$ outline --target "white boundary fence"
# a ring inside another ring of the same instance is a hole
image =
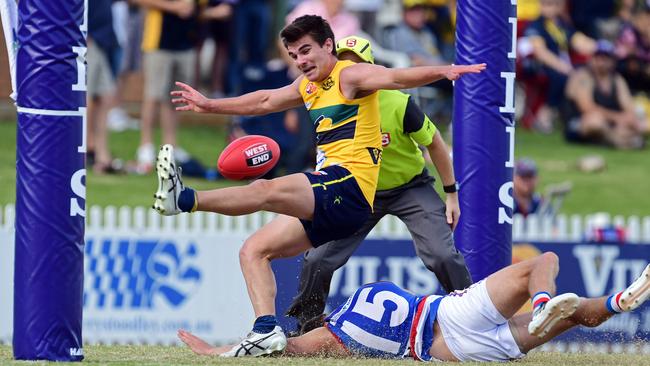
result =
[[[88,343],[177,344],[175,330],[185,328],[197,333],[213,343],[231,342],[245,335],[253,317],[238,259],[238,249],[249,234],[273,218],[275,214],[265,213],[236,217],[205,213],[183,214],[171,217],[163,217],[151,209],[142,207],[93,207],[87,210],[85,269],[84,341]],[[623,217],[598,214],[594,215],[547,218],[531,217],[525,220],[521,217],[515,217],[513,223],[513,241],[518,242],[581,242],[593,228],[617,227],[625,230],[628,243],[650,243],[650,217]],[[13,298],[14,205],[0,206],[0,343],[10,342],[12,330]],[[369,235],[375,239],[409,239],[410,235],[403,224],[394,217],[385,217]],[[557,347],[578,350],[589,346],[565,344]],[[641,347],[637,352],[649,353],[650,349]]]
[[[86,230],[90,232],[97,230],[108,232],[124,232],[143,235],[153,233],[157,235],[170,232],[189,234],[195,233],[206,234],[250,234],[273,218],[275,214],[264,212],[250,215],[234,217],[209,213],[198,212],[191,215],[180,215],[163,217],[151,209],[143,207],[120,207],[110,206],[104,207],[92,206],[88,211]],[[626,217],[619,215],[613,216],[603,213],[582,216],[578,215],[563,215],[540,217],[531,214],[526,218],[516,214],[513,220],[513,241],[518,242],[525,241],[552,242],[581,241],[595,227],[617,227],[625,230],[627,243],[650,243],[650,216],[641,217],[637,216]],[[387,216],[371,231],[369,238],[411,238],[405,225],[394,216]],[[13,228],[15,210],[12,204],[0,208],[0,228]]]

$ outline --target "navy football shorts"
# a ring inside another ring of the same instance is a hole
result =
[[[354,176],[346,169],[340,166],[330,166],[316,172],[304,173],[311,183],[315,198],[315,206],[312,220],[300,220],[313,247],[317,247],[330,241],[341,239],[351,235],[361,228],[368,218],[371,212],[371,208],[364,196]]]

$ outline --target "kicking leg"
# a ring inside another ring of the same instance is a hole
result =
[[[153,208],[163,215],[175,215],[182,212],[205,211],[234,216],[248,214],[263,210],[283,214],[308,220],[313,219],[314,205],[314,194],[308,178],[302,173],[285,176],[269,180],[259,179],[245,186],[233,187],[197,192],[190,188],[184,187],[180,174],[180,169],[175,164],[173,146],[165,145],[159,150],[156,167],[159,183],[158,188],[154,196],[155,200]]]

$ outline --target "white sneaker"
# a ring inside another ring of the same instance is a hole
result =
[[[569,317],[575,312],[580,302],[580,298],[575,293],[566,293],[552,298],[540,307],[533,313],[533,317],[528,326],[529,334],[543,338],[558,321]]]
[[[184,188],[181,178],[181,169],[175,165],[174,150],[172,145],[167,144],[162,146],[158,154],[156,164],[156,168],[158,180],[158,188],[154,196],[155,200],[153,208],[163,215],[169,216],[182,213],[178,206],[178,198],[181,192]]]
[[[623,291],[619,300],[619,305],[623,311],[632,311],[638,307],[650,297],[650,263],[635,281]]]
[[[276,326],[271,332],[263,334],[252,332],[249,333],[247,337],[229,351],[221,354],[222,357],[254,357],[261,356],[283,351],[287,344],[287,339],[280,326]]]

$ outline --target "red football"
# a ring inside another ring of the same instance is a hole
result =
[[[222,152],[218,160],[218,169],[222,176],[228,179],[237,180],[246,180],[259,178],[271,170],[276,164],[280,157],[280,149],[278,144],[272,139],[265,136],[257,135],[249,135],[237,139],[230,143]]]

